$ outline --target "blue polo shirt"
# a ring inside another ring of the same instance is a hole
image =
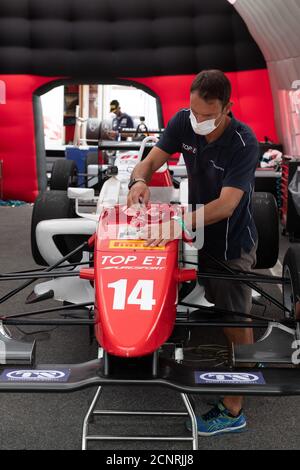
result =
[[[112,124],[112,130],[116,131],[120,129],[129,128],[133,128],[134,126],[132,118],[127,114],[126,113],[122,113],[121,115],[113,119]]]
[[[209,144],[204,136],[197,135],[193,130],[189,118],[190,110],[180,110],[170,121],[160,140],[156,146],[170,154],[182,152],[186,166],[189,184],[189,204],[207,204],[219,197],[223,187],[233,187],[243,190],[244,194],[238,206],[231,217],[204,228],[204,245],[203,250],[223,260],[238,259],[241,255],[241,248],[249,254],[257,239],[257,233],[252,213],[252,197],[254,189],[255,170],[257,166],[259,155],[259,149],[258,142],[252,130],[246,125],[233,117],[229,125],[219,139]]]

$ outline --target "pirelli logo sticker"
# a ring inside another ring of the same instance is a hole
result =
[[[165,247],[157,247],[145,246],[145,241],[141,240],[110,240],[109,244],[109,248],[114,249],[131,249],[152,250],[165,250]]]

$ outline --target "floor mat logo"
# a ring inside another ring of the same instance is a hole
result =
[[[70,369],[64,370],[5,370],[1,377],[2,381],[29,382],[66,382],[70,374]]]
[[[201,384],[241,384],[239,385],[246,384],[244,385],[253,384],[258,384],[262,385],[266,383],[262,374],[263,373],[239,373],[217,372],[195,372],[195,379],[196,383]]]

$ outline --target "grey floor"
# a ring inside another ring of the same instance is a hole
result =
[[[80,449],[82,422],[95,390],[90,389],[70,394],[0,394],[0,449]],[[245,408],[248,420],[248,431],[241,434],[199,439],[199,449],[300,449],[300,398],[259,398],[253,397],[245,399]],[[0,273],[31,268],[35,268],[30,249],[30,222],[32,207],[29,205],[17,208],[0,207]],[[90,346],[88,332],[85,327],[62,327],[49,332],[49,327],[40,327],[43,331],[28,337],[37,339],[37,363],[70,363],[83,362],[95,357],[96,351],[95,345]],[[180,397],[174,392],[160,388],[118,388],[108,387],[103,390],[102,407],[108,408],[138,409],[182,409]],[[97,419],[91,430],[114,434],[185,434],[182,419],[175,418],[146,420],[142,418],[134,418],[133,422],[126,418],[112,418],[105,417]],[[191,449],[188,443],[165,442],[161,444],[146,442],[135,443],[131,442],[114,443],[108,442],[104,444],[93,444],[89,448],[113,449],[178,450]],[[0,306],[0,315],[12,314],[33,308],[24,305],[24,301],[31,288]],[[198,413],[206,411],[209,407],[208,402],[214,397],[201,397],[195,396]],[[207,331],[202,339],[203,343],[213,340],[219,342],[220,333]],[[0,296],[19,283],[0,283]],[[284,238],[281,244],[281,259],[288,245]],[[19,338],[25,337],[21,331],[11,328],[14,335]],[[281,294],[277,287],[272,287],[271,292],[279,299]],[[38,328],[22,327],[25,332],[33,332]],[[42,303],[43,307],[58,304],[52,301]],[[267,314],[275,313],[273,307],[268,307]],[[261,312],[256,306],[253,311]],[[34,308],[40,308],[41,304]]]

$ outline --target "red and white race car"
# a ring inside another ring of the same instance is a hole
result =
[[[58,307],[38,311],[46,315],[58,311],[64,318],[32,318],[36,311],[0,317],[0,392],[66,392],[92,386],[99,387],[84,421],[82,447],[86,449],[89,441],[106,439],[98,436],[89,436],[89,422],[95,412],[102,387],[106,385],[127,385],[168,387],[178,391],[186,407],[186,413],[175,411],[152,412],[157,416],[189,416],[192,423],[192,434],[178,437],[164,436],[165,440],[191,441],[194,449],[198,449],[198,437],[193,403],[189,394],[252,395],[300,395],[300,374],[296,361],[298,356],[290,354],[300,343],[299,317],[300,285],[300,248],[290,248],[285,257],[282,277],[277,277],[248,272],[235,272],[218,262],[219,270],[212,273],[198,268],[197,248],[187,239],[174,240],[164,247],[148,247],[139,237],[139,231],[145,223],[161,223],[187,204],[187,183],[182,181],[179,190],[173,187],[167,167],[163,167],[154,177],[151,188],[151,204],[131,213],[126,206],[127,186],[130,173],[112,170],[112,176],[104,183],[99,197],[95,198],[93,189],[69,188],[69,197],[56,191],[39,196],[33,212],[33,247],[36,261],[46,265],[45,269],[0,275],[0,280],[13,280],[22,279],[26,282],[0,299],[1,304],[38,279],[45,281],[37,284],[27,302],[36,302],[51,297],[65,303]],[[88,325],[94,329],[98,350],[98,357],[85,364],[66,364],[36,365],[34,359],[35,343],[15,341],[7,332],[6,325]],[[226,315],[231,312],[218,310],[205,301],[203,289],[198,281],[207,276],[245,283],[282,310],[282,318],[267,317],[234,312],[242,320],[228,322]],[[233,345],[222,349],[222,360],[220,365],[220,351],[202,348],[202,356],[190,358],[186,353],[191,331],[208,327],[221,328],[225,326],[264,329],[265,333],[261,340],[252,345],[243,346]],[[255,197],[256,220],[260,234],[259,259],[260,267],[269,268],[277,261],[276,247],[272,249],[265,231],[261,233],[259,220],[267,221],[274,242],[274,233],[278,228],[274,202],[270,196],[258,193]],[[263,283],[283,284],[283,299],[281,303],[259,286]],[[265,368],[245,368],[245,364],[264,362]],[[73,217],[57,218],[66,208]],[[140,440],[161,438],[134,436]],[[79,318],[72,317],[74,311],[83,315]],[[132,165],[131,158],[123,158],[126,162]],[[69,210],[75,199],[75,210]],[[121,439],[119,435],[108,439]]]

